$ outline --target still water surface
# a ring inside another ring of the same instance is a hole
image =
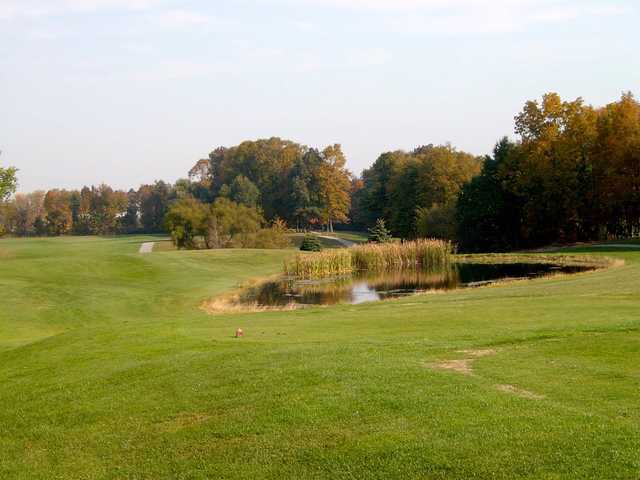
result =
[[[266,307],[349,304],[354,304],[402,297],[426,292],[475,287],[506,280],[529,279],[556,273],[572,274],[592,270],[592,268],[584,267],[518,263],[516,264],[457,264],[447,271],[435,273],[420,271],[403,271],[372,274],[364,274],[318,281],[304,281],[292,279],[284,279],[265,283],[245,291],[240,299],[241,303],[254,304]]]

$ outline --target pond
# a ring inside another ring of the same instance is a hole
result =
[[[501,264],[461,263],[444,272],[432,273],[421,271],[399,271],[380,274],[365,273],[353,276],[312,281],[307,280],[285,279],[267,282],[245,290],[240,296],[240,303],[255,305],[262,307],[287,307],[319,305],[353,304],[397,298],[432,291],[442,291],[476,287],[507,280],[528,279],[559,273],[572,274],[593,270],[593,267],[519,263]]]

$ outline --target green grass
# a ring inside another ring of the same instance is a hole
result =
[[[322,236],[319,239],[323,248],[327,249],[344,248],[344,245],[339,241],[330,237],[334,237],[353,242],[357,244],[368,242],[368,236],[366,232],[350,231],[336,231],[335,233],[319,232],[315,233]],[[299,248],[305,235],[304,233],[296,233],[288,235],[293,245],[295,248]]]
[[[361,231],[337,231],[332,234],[339,238],[357,243],[366,243],[368,240],[368,233]]]
[[[138,256],[139,243],[154,237],[7,240],[0,244],[0,479],[142,479],[353,478],[620,479],[639,478],[640,454],[640,250],[593,249],[597,254],[626,259],[626,266],[593,273],[379,303],[285,312],[207,316],[198,307],[202,301],[247,279],[277,273],[291,251],[165,251]],[[476,359],[472,377],[432,367],[440,361],[467,358],[469,349],[494,349],[495,355]],[[495,386],[508,384],[544,397],[536,400],[501,392]],[[246,338],[237,341],[232,335],[241,326]]]
[[[324,237],[318,237],[323,249],[333,249],[344,248],[344,246],[337,240]],[[304,239],[305,235],[304,233],[295,233],[287,235],[291,239],[292,248],[299,249]]]

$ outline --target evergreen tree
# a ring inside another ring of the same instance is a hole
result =
[[[374,243],[388,243],[392,241],[391,235],[389,231],[386,227],[384,219],[379,218],[376,222],[375,226],[369,229],[369,234],[368,241]]]
[[[322,250],[321,242],[317,236],[311,234],[307,234],[304,238],[300,248],[301,251],[318,252]]]

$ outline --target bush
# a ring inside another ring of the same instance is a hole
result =
[[[211,205],[205,204],[193,198],[189,197],[175,202],[170,208],[165,220],[167,228],[170,232],[175,245],[179,248],[185,248],[189,249],[202,248],[203,244],[207,248],[251,248],[278,249],[290,246],[290,242],[287,236],[287,224],[278,218],[273,222],[270,228],[260,228],[264,221],[257,208],[251,207],[234,202],[226,198],[219,198]]]
[[[289,247],[291,244],[289,237],[287,235],[287,227],[285,222],[279,219],[275,219],[270,228],[264,228],[253,234],[244,237],[242,247],[247,248],[270,249],[283,249]]]
[[[196,237],[203,234],[203,226],[208,213],[206,205],[192,198],[185,198],[173,204],[170,208],[165,218],[165,224],[167,229],[170,233],[173,241],[177,248],[181,249],[184,248],[188,249],[195,248],[196,244]]]
[[[322,251],[322,246],[320,240],[317,236],[311,234],[307,234],[304,238],[300,248],[301,251],[318,252]]]
[[[216,200],[210,209],[210,213],[206,220],[206,230],[205,241],[207,248],[251,248],[251,241],[260,230],[263,219],[259,211],[255,208],[239,204],[228,199],[220,197]]]

